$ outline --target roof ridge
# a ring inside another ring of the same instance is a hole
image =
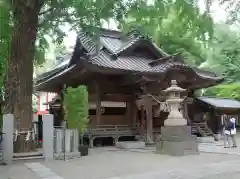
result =
[[[139,37],[135,38],[134,38],[128,41],[123,44],[122,45],[118,50],[114,52],[114,55],[116,55],[128,48],[132,45],[133,45],[141,38]]]

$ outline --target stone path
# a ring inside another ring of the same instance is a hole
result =
[[[219,154],[237,155],[239,155],[240,157],[240,148],[223,148],[225,147],[221,144],[213,145],[215,144],[200,144],[199,147],[199,151],[202,152],[212,153]]]
[[[28,169],[25,165],[21,163],[22,164],[15,164],[7,166],[4,166],[0,165],[0,179],[39,179],[35,173],[29,170]]]
[[[167,179],[225,179],[230,177],[232,179],[238,179],[240,176],[240,163],[237,159],[237,161],[227,161],[215,163],[212,163],[201,166],[196,166],[192,167],[175,169],[161,170],[154,172],[149,172],[134,174],[119,176],[107,178],[105,179],[160,179],[158,178]],[[25,164],[28,168],[36,173],[39,178],[44,179],[62,179],[64,178],[58,176],[54,173],[48,168],[39,163],[29,163]],[[86,179],[82,174],[84,173],[79,172],[79,177],[79,178]],[[106,178],[100,176],[97,178]],[[67,167],[65,171],[66,172],[68,172]],[[75,179],[78,175],[76,176],[75,174]],[[68,179],[68,176],[67,178],[64,179]],[[91,171],[94,172],[96,171]]]
[[[135,179],[139,178],[156,179],[154,178],[169,179],[177,178],[192,179],[220,179],[215,175],[225,175],[230,172],[230,173],[239,177],[240,179],[240,156],[230,155],[214,154],[204,153],[198,156],[173,157],[169,156],[158,155],[151,152],[140,152],[118,151],[107,151],[107,149],[99,148],[91,151],[89,156],[81,158],[77,160],[63,161],[57,161],[44,163],[45,166],[49,168],[54,172],[65,179],[76,179],[77,176],[82,179],[100,179],[104,178],[113,179]]]
[[[224,149],[223,144],[219,143],[202,143],[200,144],[199,145],[199,151],[202,152],[206,153],[221,154],[235,155],[239,155],[240,157],[240,147],[238,148],[225,148]],[[113,147],[106,147],[108,148],[103,148],[103,150],[110,151],[125,151],[134,152],[147,153],[152,152],[154,153],[156,149],[154,148],[156,147],[147,147],[143,149],[120,149]]]
[[[37,176],[41,179],[63,179],[63,178],[57,175],[50,170],[50,169],[39,163],[26,163],[24,164],[28,167],[27,168],[36,173]]]
[[[143,169],[136,171],[132,165],[135,161],[126,161],[129,165],[123,165],[122,161],[117,165],[115,166],[115,170],[109,166],[115,163],[116,157],[111,163],[111,160],[107,160],[110,162],[106,165],[100,165],[97,160],[97,165],[100,170],[95,168],[94,163],[92,165],[78,166],[79,159],[75,161],[65,161],[60,163],[64,165],[64,169],[59,167],[59,162],[53,161],[51,162],[53,165],[57,165],[58,171],[61,170],[61,172],[65,173],[64,178],[65,179],[81,178],[82,179],[98,179],[102,178],[109,179],[160,179],[224,179],[228,178],[235,179],[239,179],[240,175],[240,157],[236,160],[232,160],[232,158],[222,158],[226,161],[218,162],[209,162],[209,158],[204,165],[204,163],[199,163],[199,157],[195,156],[191,156],[193,157],[178,157],[177,161],[182,161],[182,166],[179,166],[179,162],[175,163],[176,158],[170,158],[170,162],[165,160],[163,164],[156,166],[158,169],[154,168],[152,172],[151,169],[148,171]],[[6,171],[1,172],[0,179],[63,179],[63,178],[52,172],[52,167],[48,168],[42,164],[38,163],[26,163],[23,165],[18,165],[19,171],[22,170],[17,176],[14,170],[11,171],[15,173],[14,177],[5,175]],[[107,175],[103,175],[103,172],[107,172],[114,176],[108,178]],[[190,162],[189,161],[190,158],[195,161],[193,166],[192,162],[186,165],[186,161]],[[124,167],[128,167],[130,170],[121,173]],[[130,152],[126,152],[127,157]],[[114,155],[118,155],[117,153],[116,151]],[[110,157],[114,156],[111,153]],[[153,161],[153,164],[156,164],[155,161]],[[24,169],[23,166],[29,170]],[[43,162],[47,165],[50,164]],[[141,156],[140,152],[138,156]],[[13,167],[17,167],[14,164]],[[89,175],[90,172],[93,175]]]
[[[214,163],[202,166],[190,167],[187,169],[181,169],[162,171],[158,172],[144,173],[132,175],[130,175],[122,177],[117,177],[107,178],[110,179],[147,179],[155,179],[159,178],[166,179],[218,179],[219,177],[220,176],[224,178],[228,177],[232,178],[232,176],[240,178],[240,165],[239,161],[233,161],[231,162],[226,162]]]
[[[180,157],[174,157],[163,155],[158,155],[154,153],[154,147],[149,147],[144,149],[120,150],[114,147],[96,148],[90,150],[90,155],[79,159],[64,161],[44,161],[36,163],[15,164],[11,166],[0,166],[0,179],[74,179],[78,178],[85,179],[146,179],[159,179],[157,178],[166,179],[224,179],[228,178],[235,179],[240,179],[240,148],[232,149],[224,149],[221,141],[217,143],[201,143],[199,146],[201,153],[200,155]]]

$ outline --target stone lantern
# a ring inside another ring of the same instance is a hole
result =
[[[179,111],[180,105],[180,104],[183,100],[182,98],[181,100],[180,93],[186,90],[177,86],[177,84],[176,80],[172,80],[171,82],[171,86],[165,90],[164,90],[168,96],[168,98],[166,101],[170,109],[170,112],[167,119],[164,122],[164,126],[182,126],[187,125],[187,120],[183,117],[181,112]]]
[[[172,80],[171,82],[171,86],[165,90],[164,90],[168,95],[168,99],[165,101],[167,102],[170,109],[170,111],[168,117],[164,122],[164,126],[161,129],[161,136],[160,140],[156,142],[156,153],[162,154],[166,154],[174,156],[181,156],[193,154],[199,154],[198,145],[196,136],[192,136],[191,131],[191,127],[187,125],[187,121],[179,110],[180,104],[180,103],[184,100],[180,98],[180,93],[186,90],[177,86],[177,84],[176,80]]]

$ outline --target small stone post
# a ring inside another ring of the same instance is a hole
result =
[[[71,151],[71,144],[72,130],[68,129],[66,129],[65,132],[65,140],[64,138],[65,142],[65,151],[66,153],[70,153]]]
[[[14,122],[14,118],[13,114],[7,114],[3,115],[3,131],[1,132],[5,133],[3,135],[2,147],[3,145],[3,159],[5,164],[11,164],[13,159],[13,134]]]
[[[56,138],[55,143],[56,141],[56,146],[55,150],[57,150],[54,152],[59,153],[63,152],[63,142],[64,138],[63,140],[64,136],[64,133],[63,135],[64,130],[62,129],[55,129]]]
[[[43,154],[45,158],[45,160],[52,160],[53,158],[54,138],[53,134],[54,134],[53,117],[53,115],[49,114],[42,116],[43,128]]]
[[[78,152],[79,148],[79,131],[76,129],[74,129],[73,132],[73,152],[76,153]]]

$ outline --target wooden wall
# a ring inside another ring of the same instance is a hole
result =
[[[101,115],[101,118],[99,126],[100,125],[125,125],[130,124],[128,123],[132,120],[128,118],[124,115]],[[93,115],[89,116],[91,120],[91,125],[97,125],[96,115]]]
[[[126,107],[114,107],[114,109],[116,112],[116,114],[114,114],[114,112],[109,113],[111,114],[107,114],[107,108],[111,108],[111,105],[107,107],[103,107],[103,112],[100,117],[100,122],[98,125],[126,125],[133,124],[135,119],[134,111],[133,113],[135,103],[131,103],[133,102],[131,100],[134,98],[130,95],[114,94],[110,94],[112,95],[102,95],[101,97],[101,101],[114,102],[124,102],[126,103]],[[89,116],[89,117],[91,121],[91,125],[97,125],[97,117],[96,114],[91,114],[91,112]],[[96,95],[94,94],[90,94],[89,97],[89,103],[96,103]],[[93,113],[95,112],[93,111],[97,109],[90,109],[94,112]]]

